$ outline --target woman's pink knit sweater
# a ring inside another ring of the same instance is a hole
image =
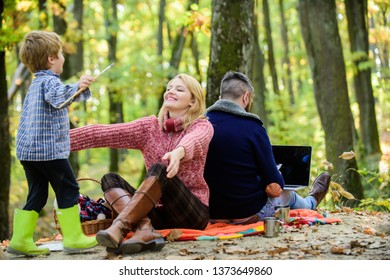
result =
[[[148,116],[131,122],[125,123],[105,125],[90,125],[70,130],[71,146],[71,150],[75,151],[84,149],[104,147],[114,148],[137,149],[142,152],[147,170],[155,163],[162,162],[167,166],[168,162],[162,160],[163,155],[180,146],[185,149],[185,155],[181,162],[177,176],[195,196],[199,198],[204,204],[208,206],[209,200],[209,190],[203,176],[205,162],[209,144],[213,135],[213,128],[210,122],[205,119],[197,119],[185,131],[181,129],[181,124],[175,124],[175,132],[169,133],[161,129],[156,116]]]

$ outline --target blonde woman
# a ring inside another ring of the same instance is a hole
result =
[[[154,229],[171,228],[184,228],[203,229],[207,226],[209,219],[208,206],[209,190],[203,176],[204,166],[209,144],[213,135],[213,128],[209,121],[204,117],[205,109],[205,99],[203,89],[197,80],[187,74],[180,74],[169,81],[164,96],[164,102],[160,110],[158,117],[152,116],[141,118],[128,123],[105,125],[91,125],[71,130],[71,147],[73,151],[84,149],[103,147],[134,149],[140,150],[144,156],[147,173],[144,181],[136,190],[117,174],[110,173],[103,176],[102,181],[102,188],[105,193],[105,197],[117,216],[110,228],[98,232],[96,238],[100,244],[123,253],[134,253],[148,249],[159,250],[165,245],[164,240]],[[130,239],[122,241],[129,231],[133,231],[134,235]]]

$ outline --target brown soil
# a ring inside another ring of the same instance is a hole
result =
[[[327,217],[338,217],[344,221],[339,224],[304,226],[300,228],[286,227],[282,230],[278,237],[272,238],[267,238],[262,235],[226,240],[208,241],[168,242],[160,252],[144,252],[132,255],[118,255],[111,253],[107,253],[104,247],[98,246],[93,252],[81,254],[67,255],[61,251],[53,252],[48,256],[41,256],[32,259],[45,260],[103,260],[107,259],[138,260],[239,260],[247,259],[264,260],[291,260],[295,259],[312,260],[390,260],[390,213],[378,212],[374,213],[353,211],[347,207],[341,211],[329,213]],[[5,252],[6,242],[4,242],[0,254],[0,259],[30,259],[25,257],[15,257]]]

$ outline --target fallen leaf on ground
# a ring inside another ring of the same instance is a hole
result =
[[[180,249],[179,251],[179,255],[184,256],[196,254],[199,252],[193,252],[185,248],[184,249]]]
[[[202,260],[206,259],[206,257],[203,255],[198,255],[184,256],[170,255],[165,258],[165,260]],[[212,259],[210,258],[208,258],[208,259]]]
[[[367,227],[365,228],[364,228],[362,232],[365,234],[371,235],[375,235],[376,233],[376,231],[374,229]]]
[[[307,254],[316,255],[320,255],[321,253],[321,251],[317,250],[306,249],[302,249],[303,252]]]
[[[114,253],[115,252],[108,252],[105,258],[105,259],[110,260],[120,260],[122,259],[122,255]]]
[[[352,240],[351,242],[350,240],[350,245],[351,249],[359,247],[366,247],[366,245],[362,244],[360,241],[356,240]]]
[[[342,212],[349,213],[354,212],[354,210],[352,208],[348,207],[343,207],[342,210]]]
[[[266,252],[270,255],[273,255],[280,254],[284,252],[289,251],[289,248],[285,247],[280,247],[278,248],[274,249],[276,250],[270,250]]]
[[[333,246],[335,247],[331,247],[331,253],[336,254],[343,254],[344,252],[344,248],[342,247]]]
[[[175,229],[172,229],[169,234],[168,234],[166,238],[168,242],[169,241],[172,242],[179,238],[182,234],[179,230]]]
[[[240,254],[251,255],[259,253],[259,251],[257,250],[255,250],[243,248],[239,246],[233,246],[226,249],[225,248],[225,253],[230,254]]]
[[[335,247],[331,247],[331,253],[336,254],[341,254],[350,255],[351,253],[351,249],[346,248],[342,247],[334,246]]]

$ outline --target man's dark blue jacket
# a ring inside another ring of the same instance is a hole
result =
[[[282,176],[278,170],[273,156],[271,143],[262,122],[258,116],[247,112],[240,105],[228,100],[218,100],[215,104],[208,108],[207,115],[214,128],[214,135],[211,141],[207,157],[204,176],[210,190],[210,219],[236,219],[248,217],[260,211],[266,203],[268,197],[264,190],[269,183],[277,182],[283,189],[284,185]]]

